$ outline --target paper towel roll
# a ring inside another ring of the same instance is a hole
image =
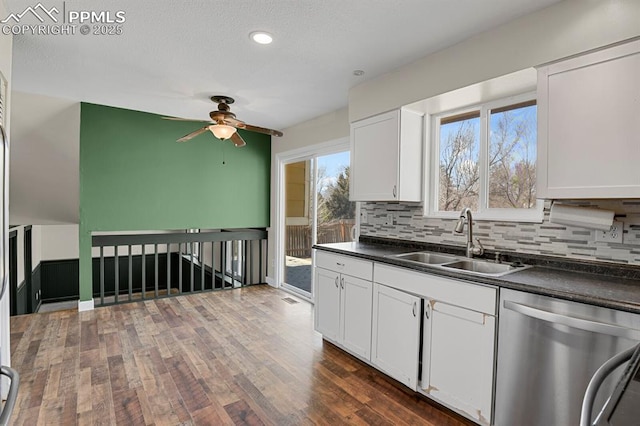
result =
[[[551,206],[549,222],[554,223],[575,226],[599,230],[608,231],[611,227],[613,223],[615,212],[611,211],[592,208],[578,207],[559,204],[554,204]]]

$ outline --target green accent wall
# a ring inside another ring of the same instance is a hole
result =
[[[239,130],[248,145],[238,149],[229,141],[219,141],[209,131],[185,143],[175,143],[176,139],[198,128],[199,123],[162,120],[159,115],[86,103],[82,103],[80,133],[80,300],[91,300],[91,231],[172,230],[192,228],[216,229],[222,228],[267,227],[269,223],[271,136]]]

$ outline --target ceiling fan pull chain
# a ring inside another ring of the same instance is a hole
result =
[[[222,146],[222,163],[223,165],[227,164],[225,162],[225,144],[223,143],[219,144]]]

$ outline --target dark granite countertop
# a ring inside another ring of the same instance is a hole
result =
[[[499,277],[479,276],[433,266],[417,264],[388,256],[415,251],[436,251],[464,256],[464,248],[448,246],[414,243],[403,244],[399,241],[397,245],[390,240],[370,238],[370,241],[353,242],[316,245],[316,249],[353,256],[378,262],[448,277],[554,297],[609,308],[640,314],[640,267],[624,265],[604,265],[600,262],[557,260],[544,256],[520,255],[512,253],[500,254],[509,261],[519,260],[534,267]],[[490,258],[496,254],[488,252],[486,257]]]

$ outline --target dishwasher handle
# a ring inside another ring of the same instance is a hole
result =
[[[8,425],[11,416],[14,408],[18,393],[18,390],[20,382],[20,377],[17,371],[9,367],[5,366],[0,366],[0,375],[8,376],[11,381],[10,387],[8,393],[8,395],[0,416],[0,426],[4,426]]]
[[[582,330],[597,333],[605,334],[637,341],[640,341],[640,331],[606,323],[568,316],[552,312],[511,301],[505,300],[503,304],[504,308],[533,318]]]

